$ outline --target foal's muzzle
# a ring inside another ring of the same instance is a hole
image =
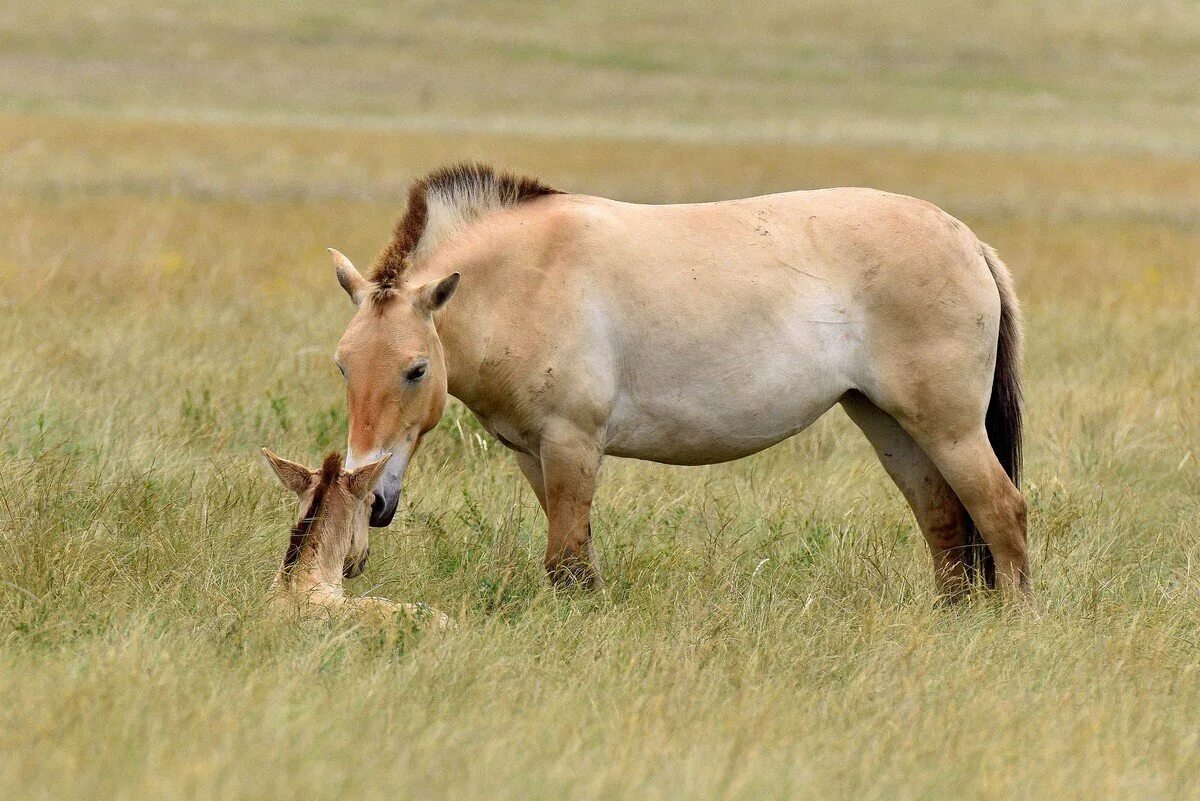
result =
[[[346,579],[352,579],[357,577],[364,572],[369,556],[369,544],[358,561],[348,561],[344,564],[343,571],[343,577]]]

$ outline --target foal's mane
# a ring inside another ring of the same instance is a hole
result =
[[[377,260],[372,278],[377,294],[385,295],[396,286],[415,251],[433,246],[437,239],[491,212],[515,206],[530,199],[560,192],[535,178],[499,172],[487,164],[463,162],[438,169],[413,183],[410,187],[406,211],[396,224],[392,239]]]
[[[304,546],[309,539],[312,527],[321,514],[328,489],[336,483],[344,465],[342,454],[335,452],[327,455],[322,464],[318,482],[309,506],[293,528],[283,563],[284,572],[289,571],[297,562]],[[313,547],[318,544],[314,540]]]

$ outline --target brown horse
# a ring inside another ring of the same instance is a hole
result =
[[[909,503],[931,550],[939,589],[955,598],[977,580],[1018,595],[1030,592],[1025,504],[1016,484],[1021,455],[1020,314],[1008,272],[993,250],[956,219],[925,201],[865,188],[825,189],[703,204],[640,205],[557,191],[531,179],[498,174],[486,166],[464,165],[435,172],[412,186],[406,211],[368,280],[341,254],[331,250],[339,282],[358,307],[334,354],[348,389],[350,465],[363,465],[393,452],[374,492],[371,525],[388,525],[398,502],[403,473],[422,436],[437,424],[449,393],[461,400],[499,441],[511,449],[549,519],[545,566],[555,582],[598,582],[589,514],[602,457],[612,454],[672,464],[708,464],[744,457],[791,437],[839,402],[869,439],[881,461]]]
[[[264,448],[262,452],[282,484],[300,498],[302,511],[292,531],[284,558],[272,585],[272,597],[282,606],[312,609],[349,608],[385,616],[402,615],[416,623],[427,623],[438,629],[450,628],[454,623],[448,616],[423,604],[399,603],[376,597],[347,597],[343,590],[343,579],[357,577],[365,567],[369,550],[367,542],[369,509],[368,501],[386,462],[384,458],[350,472],[342,470],[342,455],[334,453],[327,456],[318,471],[282,458]]]

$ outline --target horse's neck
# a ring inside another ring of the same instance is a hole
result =
[[[498,297],[511,290],[507,276],[498,273],[502,269],[490,263],[499,259],[459,257],[456,251],[426,265],[424,270],[430,277],[437,277],[454,270],[461,271],[463,278],[453,299],[435,315],[435,323],[445,362],[450,393],[469,406],[476,392],[475,385],[482,365],[488,358],[489,337],[488,333],[496,317],[495,303]]]
[[[291,595],[304,596],[312,601],[333,600],[343,597],[342,570],[345,554],[334,553],[332,549],[305,547],[294,565],[287,570],[281,569],[277,575],[273,585],[276,590]]]
[[[319,604],[339,604],[344,602],[344,592],[340,583],[331,583],[315,572],[298,572],[293,571],[287,574],[281,573],[277,576],[273,586],[274,594],[282,599]]]

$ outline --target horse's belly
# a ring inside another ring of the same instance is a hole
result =
[[[660,392],[626,393],[619,395],[608,424],[606,454],[673,464],[699,465],[728,461],[759,452],[808,427],[838,401],[848,388],[832,370],[823,374],[817,370],[800,368],[775,374],[769,381],[753,382],[735,387],[703,386],[688,382]],[[670,387],[669,375],[659,386]]]
[[[733,461],[761,451],[804,429],[825,411],[826,407],[803,422],[795,423],[782,431],[762,432],[747,431],[739,432],[724,432],[718,435],[702,436],[676,428],[659,426],[657,430],[642,429],[630,437],[627,432],[619,432],[604,450],[607,455],[644,460],[673,465],[702,465]]]

